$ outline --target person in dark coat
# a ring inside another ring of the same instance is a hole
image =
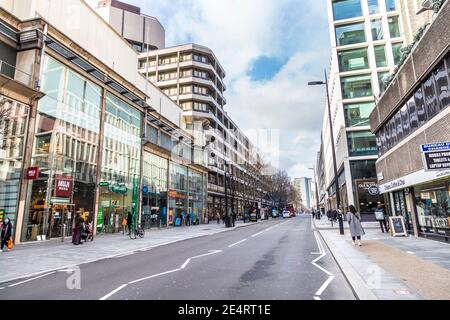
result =
[[[0,251],[3,251],[4,246],[8,247],[8,242],[10,240],[12,233],[12,223],[11,223],[9,218],[6,218],[4,222],[1,225],[1,235],[0,233],[1,239],[1,246]],[[8,250],[9,251],[10,251],[9,247]]]
[[[76,214],[75,219],[75,230],[74,245],[77,245],[82,244],[81,237],[81,231],[82,233],[84,219],[83,218],[80,211],[79,210]]]
[[[128,211],[127,217],[127,221],[128,235],[131,235],[132,219],[132,215],[130,211]]]

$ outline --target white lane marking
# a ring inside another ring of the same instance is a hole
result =
[[[416,254],[414,252],[410,251],[405,251],[410,254]]]
[[[98,300],[106,300],[110,297],[116,293],[121,290],[129,284],[124,284],[122,285],[109,293]]]
[[[52,274],[56,273],[56,271],[54,271],[41,275],[40,276],[29,279],[13,284],[12,284],[8,286],[9,288],[12,287],[35,280]]]
[[[1,287],[0,290],[6,289],[5,288],[5,287]]]
[[[228,248],[234,247],[235,246],[241,243],[246,241],[248,239],[244,239],[242,240],[241,240],[228,246]]]
[[[154,278],[168,274],[176,272],[183,270],[192,259],[194,259],[210,255],[216,254],[222,252],[222,250],[210,250],[208,253],[192,257],[186,260],[186,262],[179,268],[167,271],[149,276],[143,278],[128,282],[128,283],[122,285],[109,293],[101,298],[99,299],[101,300],[105,300],[107,299],[124,288],[128,285],[137,283],[146,280]]]
[[[321,300],[321,298],[316,296],[314,296],[314,300]]]
[[[263,233],[265,231],[262,231],[257,233],[252,235],[251,237],[255,237]]]
[[[116,256],[113,257],[115,258],[120,258],[132,255],[136,253],[137,253],[137,251],[133,251],[133,252],[124,253]]]
[[[316,296],[320,296],[327,287],[331,282],[334,278],[333,274],[332,276],[329,277],[323,284],[315,294]]]
[[[126,284],[132,284],[146,280],[160,276],[175,272],[179,271],[182,269],[178,268],[176,269],[175,269],[160,273],[146,277],[132,281],[131,281]]]
[[[186,260],[186,261],[180,268],[180,269],[184,269],[191,260],[202,257],[210,255],[215,254],[222,252],[222,250],[210,250],[210,252],[205,254],[200,255],[192,257]]]
[[[314,230],[314,235],[319,251],[320,256],[313,260],[311,263],[320,270],[328,275],[327,279],[317,291],[315,294],[314,299],[316,300],[320,299],[320,295],[323,293],[330,283],[334,280],[335,276],[331,273],[317,264],[316,262],[323,258],[327,254],[323,244],[322,243],[319,236],[318,232]]]

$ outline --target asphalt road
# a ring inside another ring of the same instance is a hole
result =
[[[194,300],[224,299],[229,300],[253,299],[276,300],[294,299],[317,300],[356,299],[352,291],[324,243],[312,228],[310,216],[298,216],[290,219],[274,220],[267,223],[257,224],[214,235],[197,238],[153,248],[147,251],[135,252],[125,256],[107,259],[79,266],[79,270],[65,270],[13,282],[0,284],[0,299],[45,299],[109,299],[132,300],[136,299],[155,300],[161,299]]]

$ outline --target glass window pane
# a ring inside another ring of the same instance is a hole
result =
[[[419,88],[414,95],[414,100],[416,107],[418,117],[418,121],[419,125],[420,126],[427,121],[427,114],[423,95],[422,90],[423,89]]]
[[[369,68],[369,64],[367,52],[367,48],[362,48],[364,49],[359,49],[349,50],[338,52],[339,62],[339,68],[341,72],[348,71],[363,69]]]
[[[353,24],[339,26],[336,27],[336,37],[337,45],[339,46],[360,43],[366,41],[364,27],[364,23],[357,23]]]
[[[398,17],[389,17],[388,20],[390,36],[391,38],[395,38],[400,37],[400,32],[399,21]]]
[[[382,20],[381,18],[379,19],[372,19],[371,22],[372,37],[374,41],[383,39],[383,31],[382,24]]]
[[[348,132],[348,142],[349,152],[350,156],[356,156],[375,155],[377,154],[376,137],[369,131],[360,131],[356,132]]]
[[[368,0],[369,14],[374,14],[379,13],[379,9],[378,0]]]
[[[385,45],[374,46],[375,57],[376,63],[376,67],[386,67],[387,65],[385,49]]]
[[[399,109],[395,115],[394,117],[395,121],[396,130],[397,138],[397,142],[400,142],[403,138],[403,132],[402,127],[401,114]]]
[[[439,101],[441,105],[441,109],[443,109],[447,107],[450,103],[450,93],[448,81],[447,77],[447,73],[443,61],[437,68],[434,73],[436,88]]]
[[[344,105],[346,125],[347,127],[351,127],[369,125],[369,117],[374,107],[374,103],[372,101],[367,103],[363,103],[349,104]]]
[[[395,11],[396,9],[396,5],[395,1],[397,0],[385,0],[386,4],[386,11]]]
[[[361,16],[362,14],[360,0],[333,0],[333,9],[334,19],[337,20],[345,19],[355,17]]]
[[[409,119],[408,108],[406,104],[400,109],[401,120],[402,124],[403,134],[404,138],[409,134],[410,130],[409,122],[411,121]]]
[[[372,91],[371,74],[365,75],[346,77],[342,77],[341,80],[342,95],[344,99],[348,99],[362,97],[366,97],[374,95]]]
[[[419,124],[417,111],[415,103],[414,97],[411,97],[406,104],[408,109],[410,124],[410,131],[412,132],[419,127]]]
[[[394,60],[394,64],[396,64],[396,65],[400,62],[402,54],[401,54],[400,50],[403,44],[401,43],[395,43],[397,44],[392,44],[392,48]]]
[[[426,104],[428,119],[430,119],[439,112],[439,105],[435,89],[434,79],[433,75],[430,75],[428,79],[423,83],[424,95]]]

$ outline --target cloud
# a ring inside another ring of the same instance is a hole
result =
[[[311,176],[312,172],[306,169],[314,164],[320,145],[320,133],[324,108],[324,88],[307,86],[307,81],[323,79],[323,69],[329,65],[329,41],[326,2],[314,0],[171,0],[154,0],[150,3],[143,0],[127,0],[131,3],[140,6],[144,13],[157,17],[165,27],[167,47],[192,42],[207,46],[213,50],[227,73],[226,81],[227,85],[225,110],[242,129],[254,129],[279,130],[280,166],[294,176],[305,175]],[[263,57],[279,60],[282,66],[272,78],[259,81],[251,77],[252,67],[255,61]]]

